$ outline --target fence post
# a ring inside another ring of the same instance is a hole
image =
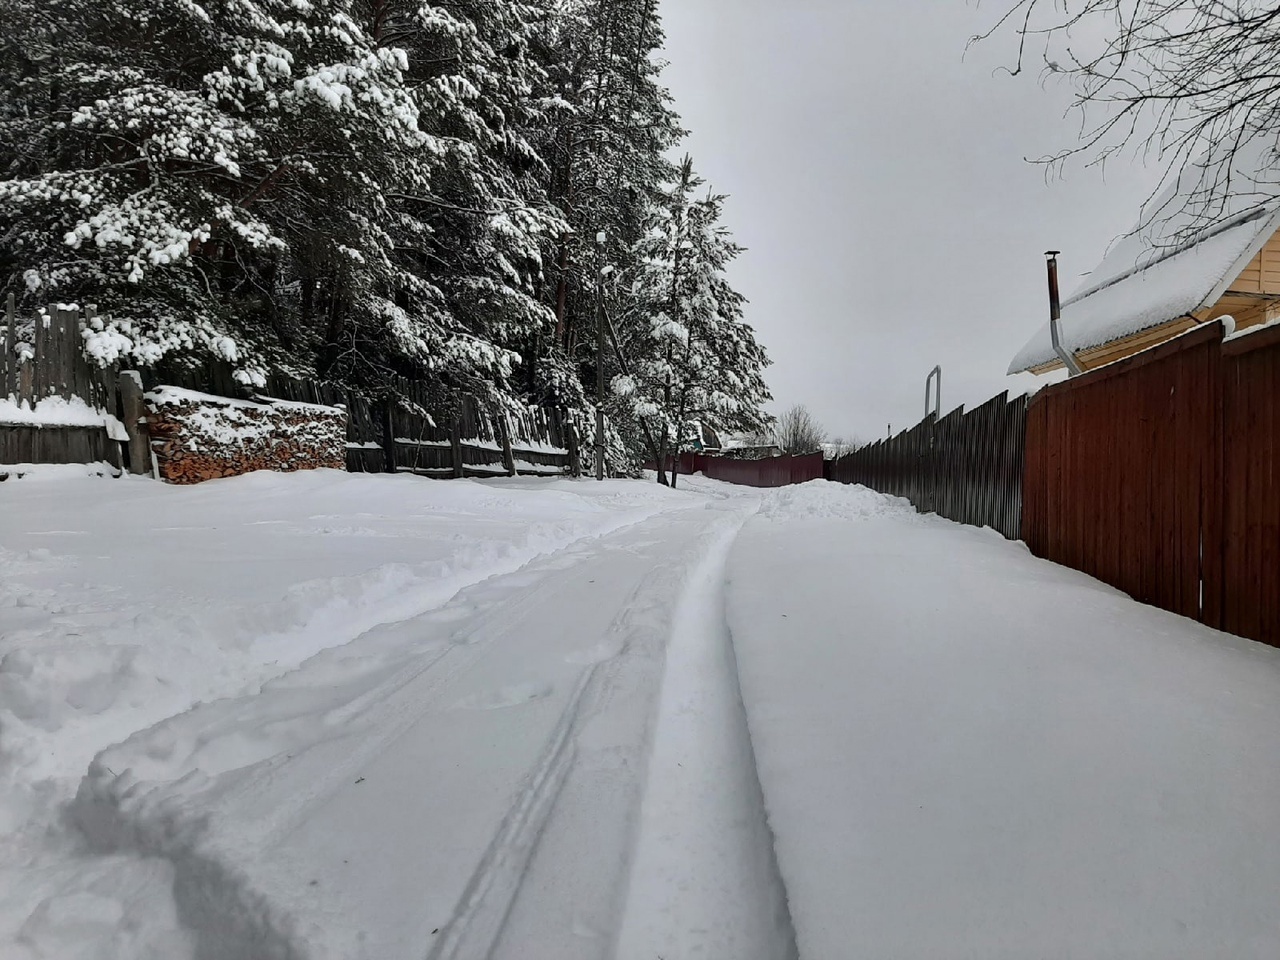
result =
[[[461,428],[460,418],[455,416],[452,425],[450,435],[453,471],[453,478],[463,478],[465,474],[464,467],[464,459],[462,447]]]
[[[565,433],[569,458],[570,473],[573,478],[581,478],[581,468],[580,449],[576,427],[571,414],[566,411],[564,420],[565,424]]]
[[[512,446],[510,424],[505,410],[500,410],[495,417],[495,424],[499,433],[502,450],[504,466],[508,475],[513,477],[517,475]]]
[[[34,319],[32,340],[34,351],[34,356],[32,362],[32,387],[31,403],[33,407],[45,394],[46,379],[43,368],[48,351],[47,345],[48,339],[45,323],[46,311],[37,311]]]
[[[138,371],[121,371],[119,376],[118,387],[121,397],[125,428],[129,438],[129,472],[138,475],[145,475],[151,472],[149,437],[145,421],[145,409],[141,377]]]
[[[6,331],[3,347],[4,354],[0,361],[0,399],[13,395],[17,400],[17,360],[15,355],[16,335],[16,310],[15,295],[11,292],[7,295],[5,311]]]
[[[388,473],[395,473],[397,468],[396,443],[394,434],[393,411],[394,398],[389,395],[383,398],[380,404],[380,414],[384,460],[384,471]]]

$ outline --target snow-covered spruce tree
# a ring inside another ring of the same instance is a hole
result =
[[[104,318],[88,349],[101,362],[153,363],[168,353],[239,361],[243,378],[255,380],[269,363],[291,356],[305,362],[326,338],[359,353],[362,339],[378,343],[378,350],[422,350],[430,332],[387,324],[396,278],[380,190],[425,143],[403,81],[404,54],[375,46],[351,18],[345,2],[290,3],[285,0],[179,0],[68,0],[51,19],[28,0],[0,0],[0,14],[6,23],[0,91],[0,244],[4,282],[32,304],[53,299],[96,301]]]
[[[702,185],[687,156],[680,167],[678,179],[652,213],[648,235],[637,245],[641,261],[630,281],[635,302],[621,320],[622,353],[631,359],[630,370],[614,378],[612,388],[619,418],[636,425],[633,435],[646,456],[662,467],[668,455],[678,455],[696,434],[695,423],[705,423],[718,431],[748,431],[762,428],[769,420],[761,407],[771,398],[762,374],[769,360],[743,317],[744,298],[727,283],[725,268],[741,251],[720,223],[724,197],[709,192],[700,199],[693,199]]]
[[[540,118],[532,90],[544,77],[528,48],[531,33],[548,15],[538,4],[505,0],[463,0],[447,5],[420,4],[406,0],[374,0],[367,7],[368,28],[379,44],[404,49],[408,59],[407,77],[419,110],[419,125],[430,138],[430,149],[419,166],[417,182],[392,185],[389,192],[398,263],[415,279],[405,309],[424,311],[450,336],[426,372],[450,386],[480,395],[505,396],[520,387],[512,381],[513,368],[551,334],[554,316],[539,298],[544,253],[565,228],[558,211],[547,202],[543,190],[548,168],[523,136]]]
[[[594,402],[596,339],[595,277],[602,258],[594,239],[602,233],[606,236],[602,259],[619,273],[630,272],[651,206],[675,171],[666,154],[683,134],[667,93],[659,81],[662,30],[655,0],[558,0],[554,14],[535,35],[535,49],[546,64],[546,80],[539,91],[542,119],[530,132],[530,139],[548,164],[547,196],[563,211],[569,227],[557,239],[548,263],[544,298],[556,315],[555,337],[539,357],[538,386],[550,395],[564,383],[567,370],[589,386],[582,400],[589,408]]]

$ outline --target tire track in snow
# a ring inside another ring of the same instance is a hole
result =
[[[541,758],[528,775],[526,785],[514,799],[511,809],[470,879],[451,920],[442,931],[441,938],[428,955],[428,960],[483,960],[491,956],[503,932],[542,833],[576,758],[576,737],[586,701],[598,699],[601,668],[627,652],[627,635],[631,629],[639,597],[652,590],[652,575],[644,579],[628,595],[597,649],[608,652],[582,672],[549,739]]]
[[[725,567],[740,528],[741,523],[722,535],[686,585],[667,653],[655,740],[649,762],[627,903],[615,948],[616,960],[647,960],[698,956],[715,960],[786,960],[798,956],[795,935],[756,767],[726,614]]]
[[[346,727],[360,719],[365,730],[357,743],[315,770],[309,790],[278,807],[262,833],[274,837],[290,831],[334,790],[349,781],[360,768],[419,721],[449,689],[453,681],[486,655],[495,626],[523,617],[529,607],[540,601],[543,577],[587,562],[612,548],[613,541],[657,516],[647,515],[580,538],[530,560],[511,571],[498,572],[458,591],[444,604],[413,617],[381,625],[351,643],[357,643],[379,631],[394,631],[441,621],[450,639],[439,649],[421,653],[397,667],[395,673],[327,713],[325,722],[335,727]],[[278,775],[290,776],[292,772],[281,767],[264,770],[255,781],[245,782],[245,790],[260,791]],[[451,612],[484,610],[455,620]]]
[[[451,919],[441,932],[445,939],[428,954],[428,960],[488,960],[511,957],[610,957],[623,909],[662,680],[663,661],[685,585],[707,564],[721,567],[720,546],[731,541],[743,518],[717,510],[715,517],[697,519],[698,531],[681,533],[674,553],[656,552],[651,569],[625,599],[598,647],[602,659],[584,673],[538,763],[471,879]]]
[[[519,795],[464,891],[458,908],[427,960],[465,960],[488,957],[500,934],[539,836],[572,763],[574,754],[573,731],[584,694],[597,671],[594,665],[580,677],[540,760],[531,772],[529,782]]]

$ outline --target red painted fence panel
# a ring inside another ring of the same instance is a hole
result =
[[[766,488],[801,483],[824,478],[824,459],[821,453],[802,456],[786,456],[763,459],[743,459],[687,453],[680,456],[679,469],[680,474],[702,473],[707,477],[735,484]]]
[[[1204,570],[1202,544],[1214,550],[1221,541],[1214,514],[1219,496],[1216,398],[1220,358],[1221,327],[1217,323],[1098,371],[1045,388],[1032,399],[1028,411],[1024,484],[1023,538],[1035,554],[1088,573],[1123,590],[1137,599],[1190,617],[1204,619],[1202,580]]]
[[[1280,326],[1244,336],[1224,344],[1222,379],[1222,555],[1215,576],[1206,581],[1206,605],[1221,609],[1217,619],[1209,622],[1230,632],[1280,646]]]

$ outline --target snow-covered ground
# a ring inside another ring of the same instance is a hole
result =
[[[326,472],[250,476],[185,488],[61,472],[0,483],[0,957],[238,960],[252,958],[569,958],[774,960],[781,957],[1273,956],[1280,944],[1268,894],[1280,879],[1280,843],[1266,831],[1280,805],[1273,736],[1280,716],[1280,652],[1224,636],[1134,602],[990,534],[915,515],[903,501],[822,482],[764,492],[684,476],[677,492],[649,483],[533,479],[441,482]]]
[[[801,956],[925,958],[1272,958],[1280,956],[1280,829],[1280,747],[1280,650],[1231,637],[1141,604],[1084,575],[1037,559],[993,532],[894,511],[894,502],[870,492],[809,484],[783,491],[739,536],[729,563],[728,611],[755,752]]]
[[[125,757],[135,776],[167,777],[199,768],[204,775],[234,771],[290,748],[293,734],[325,737],[317,722],[364,684],[373,700],[383,696],[377,681],[447,640],[446,626],[427,637],[417,618],[435,611],[444,625],[468,608],[460,601],[439,612],[468,588],[524,568],[531,560],[622,530],[688,499],[652,484],[539,480],[434,483],[413,478],[325,472],[253,475],[184,489],[142,480],[88,478],[83,469],[59,468],[0,484],[0,956],[176,957],[189,936],[164,911],[166,879],[101,858],[83,859],[85,832],[66,823],[67,807],[98,753],[153,725],[144,757]],[[579,604],[558,611],[567,621],[584,614]],[[260,704],[233,717],[232,705],[246,700]]]

